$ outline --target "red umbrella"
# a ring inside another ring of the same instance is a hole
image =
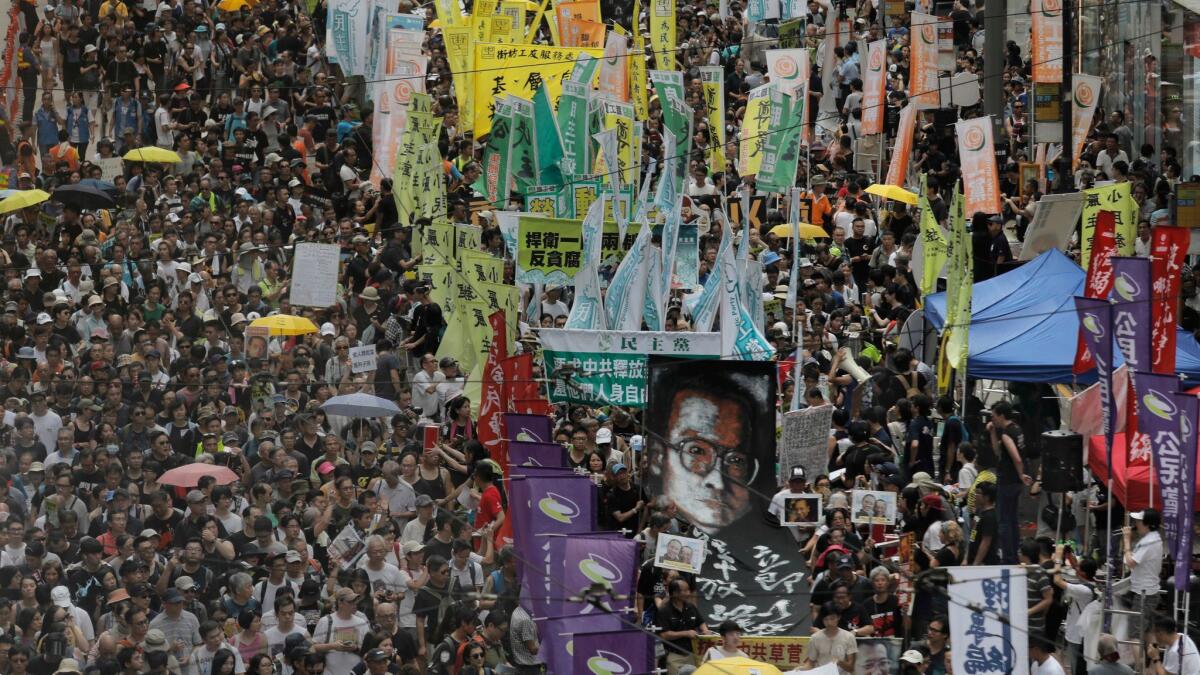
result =
[[[195,463],[178,467],[167,471],[159,477],[158,482],[162,484],[188,488],[197,486],[200,478],[206,476],[215,477],[217,485],[224,485],[236,482],[239,478],[236,473],[226,467],[201,463]]]

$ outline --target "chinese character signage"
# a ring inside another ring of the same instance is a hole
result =
[[[1082,220],[1081,260],[1089,260],[1097,219],[1101,211],[1109,211],[1113,213],[1117,251],[1118,255],[1133,256],[1138,207],[1131,194],[1131,184],[1127,182],[1085,190]]]
[[[956,123],[956,128],[963,183],[963,192],[966,200],[964,211],[971,214],[979,212],[997,215],[1001,210],[1001,197],[992,129],[991,117],[980,117]]]
[[[720,350],[720,338],[718,333],[635,332],[543,329],[540,334],[546,371],[550,378],[550,401],[563,402],[614,404],[633,407],[644,407],[646,400],[647,363],[650,354],[691,359],[716,358]]]
[[[552,105],[557,106],[562,93],[562,84],[569,76],[575,65],[575,59],[584,53],[599,59],[603,54],[603,49],[554,47],[533,45],[512,45],[486,43],[475,45],[474,62],[474,96],[471,102],[475,137],[479,138],[490,131],[496,98],[509,94],[531,101],[535,92],[542,86],[546,86]]]
[[[977,675],[1007,675],[1011,673],[1026,672],[1029,661],[1028,607],[1025,570],[1015,566],[951,567],[952,582],[949,586],[949,624],[951,633],[953,672]]]

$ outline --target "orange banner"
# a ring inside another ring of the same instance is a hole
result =
[[[910,61],[910,75],[909,82],[910,102],[916,105],[918,109],[936,109],[940,107],[940,95],[938,79],[939,50],[937,17],[931,15],[913,12],[911,16]]]
[[[886,67],[886,40],[882,39],[868,44],[867,49],[866,69],[863,76],[864,88],[862,103],[861,132],[866,135],[882,133],[885,114],[885,98],[886,78],[884,74]]]
[[[1001,210],[1001,200],[991,121],[991,117],[980,117],[955,123],[959,150],[964,196],[964,211],[968,214],[979,212],[998,214]]]
[[[630,70],[627,63],[630,59],[628,38],[613,32],[608,34],[605,49],[604,58],[599,67],[599,93],[620,102],[630,102],[630,91],[629,82]]]
[[[1073,167],[1078,164],[1081,151],[1091,126],[1096,109],[1103,79],[1098,76],[1072,74],[1072,109],[1073,139],[1072,143],[1073,153]]]
[[[603,48],[606,32],[606,24],[582,19],[569,18],[559,24],[559,30],[563,47],[572,47]]]
[[[1050,83],[1061,83],[1063,76],[1063,21],[1061,0],[1031,0],[1031,53],[1033,78],[1035,82]]]
[[[896,138],[885,183],[903,187],[905,184],[911,155],[917,110],[916,106],[911,102],[903,107],[901,111]]]

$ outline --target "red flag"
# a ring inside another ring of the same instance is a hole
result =
[[[1190,229],[1181,227],[1166,226],[1154,228],[1152,242],[1152,271],[1153,283],[1151,364],[1153,372],[1163,374],[1175,374],[1178,312],[1183,263],[1190,244]]]
[[[506,385],[509,389],[508,400],[544,398],[538,382],[534,381],[533,368],[533,353],[524,353],[505,360],[504,365],[505,371]],[[519,410],[515,412],[524,412]]]
[[[478,425],[478,438],[490,457],[499,463],[504,475],[508,475],[507,453],[503,447],[502,414],[509,407],[505,398],[505,379],[502,363],[506,356],[506,325],[504,311],[496,311],[489,316],[488,320],[492,329],[492,338],[484,368]]]
[[[1111,257],[1117,254],[1115,223],[1115,213],[1101,210],[1097,215],[1084,292],[1087,298],[1106,299],[1112,291],[1113,279]],[[1077,375],[1087,372],[1095,367],[1095,363],[1080,334],[1077,339],[1077,350],[1072,373]]]
[[[530,398],[528,399],[514,399],[513,404],[513,411],[524,414],[552,416],[555,411],[555,406],[543,398]]]

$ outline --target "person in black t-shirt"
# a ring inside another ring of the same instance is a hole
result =
[[[978,483],[975,488],[975,498],[976,514],[971,533],[971,539],[967,561],[967,565],[1000,565],[998,531],[999,527],[995,505],[997,486],[993,483]]]
[[[892,591],[891,583],[891,575],[887,568],[881,566],[875,568],[870,575],[870,581],[875,594],[866,600],[864,607],[871,619],[871,624],[874,629],[872,635],[876,637],[893,637],[902,636],[904,630],[903,615],[898,599]]]
[[[639,515],[647,502],[645,491],[633,482],[630,471],[623,463],[617,463],[611,468],[615,478],[615,484],[607,490],[604,499],[605,516],[608,528],[614,530],[626,530],[625,538],[632,538],[635,533]]]
[[[657,612],[656,624],[660,627],[659,635],[666,647],[668,672],[675,673],[684,665],[689,665],[693,663],[692,639],[696,637],[710,632],[699,609],[687,600],[690,589],[688,582],[681,579],[671,581],[668,588],[669,600]]]

